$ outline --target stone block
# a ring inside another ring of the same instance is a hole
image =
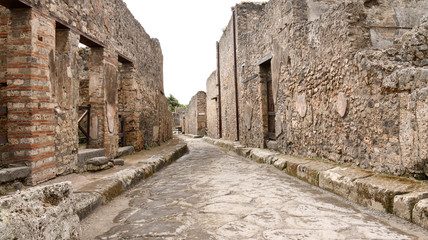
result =
[[[80,165],[84,165],[86,161],[86,160],[97,157],[102,157],[106,155],[105,149],[103,148],[99,148],[101,149],[79,149],[78,156],[78,161]]]
[[[266,145],[268,149],[274,150],[274,151],[278,150],[278,145],[276,141],[267,141]]]
[[[84,193],[97,193],[101,195],[102,199],[102,204],[104,204],[110,201],[114,198],[120,195],[123,191],[122,182],[116,179],[106,178],[108,179],[104,179],[98,180],[87,185],[75,192]]]
[[[365,178],[374,175],[373,172],[357,168],[349,167],[338,167],[321,172],[319,178],[319,187],[328,191],[332,192],[341,196],[349,199],[350,194],[352,189],[354,189],[354,180],[361,178]]]
[[[126,146],[124,147],[120,147],[118,150],[118,157],[121,157],[133,154],[135,151],[133,146]]]
[[[23,179],[29,176],[30,172],[31,172],[30,168],[26,167],[17,167],[15,168],[9,168],[1,169],[0,172],[0,184],[3,183],[10,182],[14,181],[18,179]]]
[[[76,214],[78,215],[80,220],[82,220],[92,213],[92,212],[102,204],[102,199],[101,194],[97,193],[76,193],[74,198],[73,200],[76,207],[75,208]]]
[[[308,163],[310,161],[305,159],[293,157],[292,158],[291,156],[286,158],[286,165],[285,172],[290,175],[293,176],[297,177],[298,176],[297,171],[298,173],[298,167],[302,164]]]
[[[273,164],[276,168],[280,170],[284,170],[287,166],[287,159],[288,159],[287,157],[282,155],[277,155],[279,156],[275,156],[275,162]]]
[[[125,162],[123,159],[115,159],[113,160],[112,161],[115,166],[124,166]]]
[[[79,218],[75,211],[75,207],[73,199],[73,190],[70,181],[57,184],[32,188],[12,196],[5,197],[0,199],[0,206],[2,206],[0,213],[0,239],[79,239],[81,232]]]
[[[420,200],[428,198],[428,189],[425,189],[425,191],[421,191],[421,190],[407,194],[402,195],[398,195],[394,197],[393,209],[393,213],[398,216],[407,220],[412,221],[412,213],[415,206]]]
[[[412,221],[417,224],[425,228],[426,229],[428,229],[428,199],[423,199],[416,204],[413,210],[412,217]]]
[[[112,162],[107,162],[106,164],[98,165],[88,164],[87,167],[87,171],[95,172],[98,171],[106,170],[111,168],[115,166],[114,165]]]
[[[305,163],[298,165],[296,170],[296,174],[298,178],[318,187],[319,185],[319,176],[321,172],[334,168],[336,165],[331,163],[323,162],[312,160]]]
[[[412,180],[403,178],[395,177],[384,175],[375,175],[370,177],[358,179],[354,181],[353,190],[352,188],[351,192],[356,195],[352,195],[350,200],[364,206],[375,210],[390,213],[394,212],[393,211],[394,196],[405,194],[416,190],[420,188],[421,184]]]
[[[97,157],[89,159],[86,162],[86,164],[91,165],[97,166],[101,166],[109,163],[110,159],[106,157]]]
[[[269,150],[263,149],[253,148],[255,149],[252,149],[250,156],[251,159],[259,163],[266,163],[271,164],[273,163],[272,158],[274,156],[278,154],[278,153]]]

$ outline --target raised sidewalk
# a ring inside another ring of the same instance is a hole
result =
[[[313,185],[336,194],[360,205],[379,211],[394,214],[425,228],[428,229],[428,181],[417,181],[409,179],[381,174],[348,165],[341,165],[330,162],[315,159],[301,158],[281,154],[277,152],[265,149],[253,148],[246,147],[237,142],[215,139],[204,137],[203,141],[220,146],[236,153],[241,156],[248,158],[260,163],[270,164],[290,175],[298,178]]]
[[[161,146],[148,151],[144,151],[123,157],[125,166],[119,166],[106,170],[93,173],[87,172],[79,174],[73,174],[56,178],[39,186],[29,188],[15,194],[0,198],[0,240],[5,239],[80,239],[80,221],[91,213],[97,208],[107,203],[142,180],[150,177],[156,172],[184,155],[188,152],[187,144],[178,138],[174,138]]]

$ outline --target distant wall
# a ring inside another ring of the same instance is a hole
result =
[[[195,96],[194,95],[189,103],[189,106],[185,117],[186,123],[186,131],[185,133],[189,134],[198,135],[202,135],[202,136],[206,135],[207,120],[206,115],[206,98],[207,96],[205,92],[199,91]]]
[[[206,99],[207,105],[207,135],[212,138],[219,138],[219,108],[218,104],[219,98],[219,94],[217,85],[218,85],[217,73],[218,72],[214,71],[207,80],[206,84],[207,86],[207,95]]]

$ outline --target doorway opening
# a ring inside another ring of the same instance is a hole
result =
[[[270,59],[259,65],[260,69],[261,88],[262,104],[262,114],[265,142],[272,141],[276,141],[275,121],[276,113],[273,97],[272,80],[271,61]]]

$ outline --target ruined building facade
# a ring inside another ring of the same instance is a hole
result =
[[[207,96],[205,92],[199,91],[196,95],[192,97],[185,114],[183,119],[184,125],[184,133],[189,134],[202,136],[206,135],[206,130],[207,126],[206,124],[207,120],[206,109],[207,109],[206,102]]]
[[[163,91],[163,57],[159,42],[149,36],[135,19],[121,0],[90,0],[86,1],[42,0],[6,0],[0,2],[0,102],[0,131],[1,167],[28,166],[31,172],[27,181],[31,184],[36,184],[62,174],[67,174],[78,170],[83,163],[78,161],[78,151],[79,137],[78,122],[80,115],[79,107],[90,105],[89,138],[88,148],[105,148],[107,157],[113,158],[117,155],[119,143],[123,145],[133,145],[137,151],[143,149],[145,145],[157,145],[172,137],[172,120]],[[89,50],[79,50],[79,43],[89,46]]]
[[[426,178],[428,157],[428,18],[423,15],[428,13],[428,2],[422,1],[353,0],[345,1],[325,0],[321,1],[307,0],[272,0],[267,3],[241,3],[234,7],[232,17],[219,42],[217,49],[218,66],[215,76],[207,80],[208,135],[213,137],[236,141],[252,147],[268,147],[286,154],[327,159],[339,163],[348,163],[388,174]]]

